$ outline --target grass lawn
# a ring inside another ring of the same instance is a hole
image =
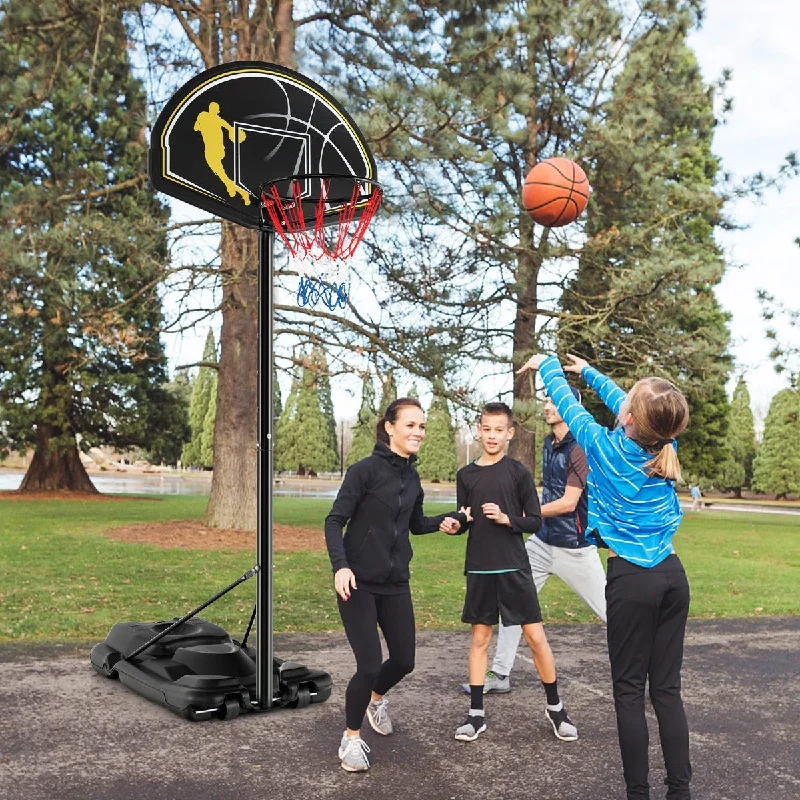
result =
[[[153,621],[182,615],[237,578],[254,564],[255,552],[172,549],[115,541],[101,535],[106,528],[140,522],[192,519],[202,516],[206,497],[125,498],[106,502],[0,500],[0,640],[102,640],[115,622],[133,620]],[[674,543],[688,571],[692,589],[692,616],[699,617],[784,615],[800,613],[800,521],[797,517],[760,514],[705,512],[687,515]],[[274,577],[274,631],[304,631],[340,629],[327,554],[323,552],[276,553]],[[418,627],[459,628],[464,585],[463,558],[466,538],[436,534],[412,538],[415,549],[412,583]],[[202,613],[203,617],[218,623],[235,636],[242,636],[252,609],[255,580],[237,588]],[[545,622],[597,621],[588,609],[555,577],[541,592]],[[275,522],[321,529],[331,500],[275,497]],[[427,513],[445,510],[448,506],[429,502]]]

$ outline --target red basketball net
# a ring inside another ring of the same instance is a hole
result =
[[[345,260],[353,256],[382,200],[382,191],[379,185],[370,181],[363,181],[354,176],[351,196],[346,199],[330,197],[331,177],[322,177],[320,195],[317,200],[303,199],[301,180],[295,179],[290,180],[289,197],[281,195],[276,181],[266,185],[262,194],[262,204],[271,221],[274,228],[292,255],[301,259],[307,256],[317,259],[324,257]],[[356,213],[360,210],[360,217],[355,219]],[[362,189],[362,182],[367,190]],[[313,207],[306,211],[313,202]]]

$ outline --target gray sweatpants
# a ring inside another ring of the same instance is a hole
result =
[[[592,610],[603,622],[607,621],[605,594],[606,575],[595,546],[576,549],[557,547],[544,543],[534,534],[527,539],[526,547],[537,592],[541,590],[551,575],[559,576]],[[506,676],[511,672],[522,631],[520,626],[506,627],[500,624],[492,672]]]

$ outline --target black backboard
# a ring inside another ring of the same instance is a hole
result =
[[[264,62],[231,62],[201,73],[179,89],[161,112],[152,132],[148,171],[154,188],[225,219],[252,228],[271,228],[270,220],[261,213],[259,187],[263,182],[298,174],[323,173],[376,180],[376,166],[365,139],[350,116],[332,96],[308,78],[284,67]],[[306,195],[313,198],[318,189],[309,180],[303,188]]]

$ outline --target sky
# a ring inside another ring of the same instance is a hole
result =
[[[797,87],[800,82],[800,48],[792,32],[800,30],[800,3],[783,0],[706,0],[706,20],[701,30],[692,34],[689,42],[697,54],[706,82],[713,82],[727,67],[734,73],[725,93],[734,99],[733,109],[715,135],[713,149],[722,159],[723,168],[741,178],[754,172],[775,173],[789,151],[800,151],[800,103],[797,99]],[[800,249],[793,240],[800,235],[800,179],[794,179],[780,193],[771,189],[760,204],[750,199],[729,206],[728,213],[744,230],[717,233],[731,265],[716,292],[722,306],[732,314],[731,328],[736,369],[729,386],[731,392],[739,373],[747,380],[757,424],[764,419],[772,396],[789,383],[787,378],[776,374],[768,356],[772,345],[765,337],[765,326],[756,294],[759,288],[771,292],[795,308],[800,308]],[[201,325],[196,332],[168,339],[168,351],[172,365],[199,361],[208,327]],[[354,385],[347,391],[334,389],[337,415],[354,416],[360,401]],[[792,332],[785,325],[779,331],[792,338]],[[793,340],[800,344],[800,331]]]
[[[715,80],[726,66],[734,72],[727,91],[734,100],[733,113],[715,135],[713,149],[721,157],[724,168],[742,176],[762,170],[766,173],[774,172],[788,151],[800,151],[800,104],[797,100],[797,87],[800,80],[800,48],[792,32],[800,31],[800,3],[788,3],[783,0],[707,0],[705,26],[690,39],[707,81]],[[729,210],[737,223],[748,225],[747,230],[717,234],[730,262],[742,265],[728,270],[716,293],[722,306],[733,315],[731,326],[737,368],[744,374],[757,418],[765,416],[771,396],[788,384],[788,378],[776,375],[769,359],[770,343],[765,337],[756,291],[761,287],[800,309],[800,249],[793,240],[800,235],[800,179],[795,179],[780,193],[770,192],[761,205],[748,201],[732,205]],[[783,326],[787,337],[793,335]]]

